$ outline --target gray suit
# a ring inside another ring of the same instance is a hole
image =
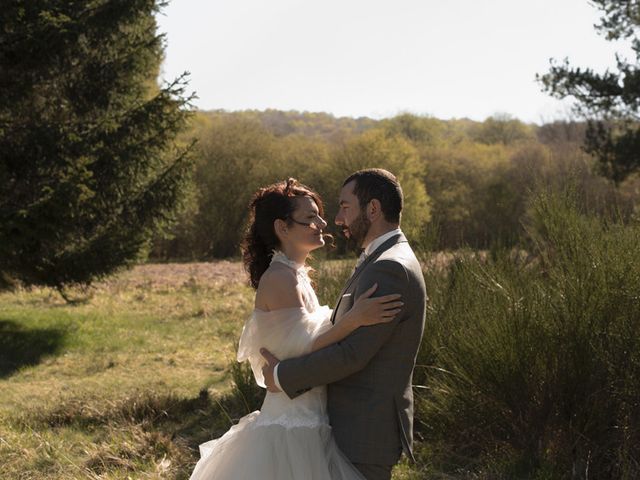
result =
[[[402,449],[413,460],[412,448],[413,398],[411,383],[413,370],[424,327],[426,297],[425,286],[421,267],[403,234],[392,237],[377,248],[356,270],[344,288],[334,310],[332,322],[351,308],[356,298],[377,282],[378,286],[374,296],[401,293],[404,304],[401,311],[392,322],[359,328],[342,341],[302,357],[282,361],[277,369],[280,384],[289,397],[294,398],[315,386],[328,384],[328,411],[334,436],[340,448],[354,464],[392,465],[398,462]]]

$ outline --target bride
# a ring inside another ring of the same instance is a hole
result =
[[[258,386],[265,387],[262,371],[263,359],[259,351],[264,346],[281,359],[299,356],[339,341],[361,326],[391,321],[400,309],[399,294],[370,298],[375,289],[375,285],[356,300],[351,310],[333,326],[330,321],[331,310],[326,306],[320,306],[309,279],[306,259],[310,252],[324,245],[323,232],[327,225],[323,217],[323,206],[319,195],[293,178],[258,190],[252,199],[249,226],[243,245],[245,267],[249,273],[251,285],[256,289],[255,309],[243,328],[237,355],[238,361],[249,360]],[[250,479],[283,480],[360,480],[364,478],[341,452],[332,437],[326,409],[326,387],[321,385],[291,400],[284,392],[275,393],[267,392],[261,409],[244,417],[221,437],[200,445],[201,456],[191,476],[191,480]]]

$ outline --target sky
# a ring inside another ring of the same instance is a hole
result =
[[[568,57],[574,66],[589,66],[599,72],[615,66],[615,51],[631,56],[628,46],[607,41],[592,27],[599,19],[599,11],[585,0],[178,0],[173,0],[158,16],[159,30],[166,34],[165,60],[162,67],[162,79],[170,81],[185,71],[190,72],[190,87],[197,95],[195,106],[204,110],[279,109],[330,113],[336,116],[383,118],[406,112],[443,119],[466,118],[481,120],[496,114],[507,114],[526,122],[539,124],[570,117],[570,101],[559,101],[544,93],[535,79],[536,74],[548,71],[550,58],[561,60]]]

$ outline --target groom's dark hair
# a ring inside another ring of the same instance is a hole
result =
[[[354,193],[358,199],[361,210],[372,200],[377,199],[380,203],[383,214],[386,221],[392,223],[399,223],[401,213],[403,206],[403,194],[402,189],[396,177],[386,170],[378,168],[372,168],[358,171],[352,174],[344,181],[343,186],[355,180]]]

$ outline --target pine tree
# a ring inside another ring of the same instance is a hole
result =
[[[617,71],[609,71],[599,74],[588,68],[572,67],[567,60],[559,64],[553,61],[549,73],[538,77],[544,89],[552,95],[559,98],[572,97],[576,99],[575,111],[588,121],[585,143],[585,150],[598,159],[603,174],[618,183],[640,168],[640,38],[638,34],[640,25],[640,0],[593,0],[589,2],[600,9],[603,15],[600,23],[595,28],[609,40],[629,40],[635,57],[630,61],[617,56]]]
[[[156,32],[155,15],[165,4],[157,0],[5,0],[0,11],[0,202],[0,277],[11,277],[29,285],[46,285],[62,290],[69,285],[87,285],[140,258],[153,235],[172,221],[191,173],[190,145],[181,145],[175,140],[190,114],[190,97],[185,95],[186,76],[160,88],[156,82],[164,47],[164,37]]]

